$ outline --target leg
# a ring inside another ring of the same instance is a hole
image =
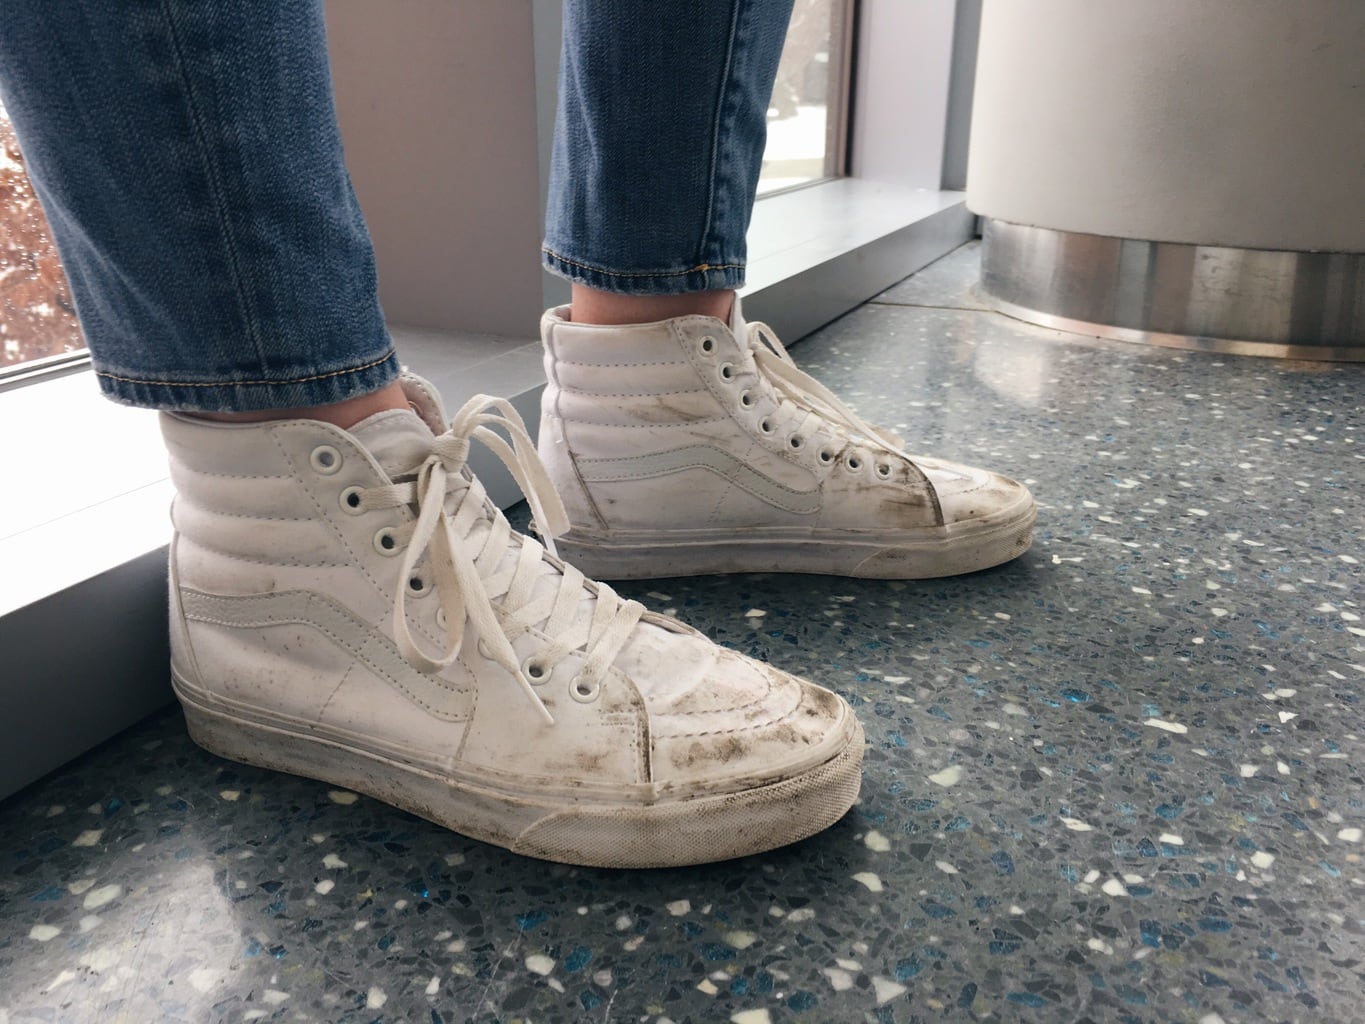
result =
[[[594,583],[512,530],[465,465],[471,441],[482,440],[508,464],[549,533],[565,521],[518,416],[509,405],[476,398],[449,422],[429,384],[398,372],[375,297],[371,249],[341,162],[327,79],[320,3],[46,0],[0,17],[0,72],[69,268],[103,388],[117,399],[167,409],[161,421],[176,490],[170,551],[171,675],[194,739],[221,755],[358,789],[477,838],[548,860],[626,867],[695,863],[759,852],[815,833],[840,818],[858,795],[863,734],[849,706],[832,693],[735,653]]]
[[[564,75],[545,251],[545,265],[573,281],[573,307],[549,311],[542,323],[549,383],[543,396],[540,449],[574,524],[563,545],[569,557],[597,576],[627,578],[743,571],[798,571],[870,577],[917,578],[972,572],[1016,557],[1031,543],[1034,504],[1025,487],[994,473],[904,453],[899,437],[867,424],[826,389],[797,369],[769,328],[745,323],[730,290],[743,284],[745,240],[761,158],[768,104],[789,5],[788,0],[710,0],[708,25],[695,25],[694,5],[661,10],[641,0],[583,0],[567,5]]]
[[[546,267],[572,280],[574,321],[588,323],[636,323],[692,313],[728,318],[734,290],[744,282],[745,243],[766,137],[766,113],[793,0],[708,0],[696,5],[642,4],[637,0],[568,0],[565,11],[565,39],[544,257]]]

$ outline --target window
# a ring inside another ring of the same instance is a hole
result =
[[[768,135],[758,190],[760,195],[842,174],[844,169],[850,31],[853,0],[796,0],[768,114]]]
[[[0,107],[0,378],[7,376],[20,364],[53,361],[84,348],[69,288],[47,222],[26,171],[9,118]]]

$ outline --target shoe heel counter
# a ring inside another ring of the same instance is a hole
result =
[[[578,471],[572,448],[568,442],[567,425],[556,409],[557,387],[552,383],[546,386],[542,399],[542,408],[538,439],[538,453],[565,507],[572,529],[598,531],[606,529],[607,525]]]

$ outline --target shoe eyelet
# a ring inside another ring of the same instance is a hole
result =
[[[716,346],[716,342],[713,337],[707,336],[701,339],[699,346],[702,353],[709,355],[715,351]]]
[[[827,465],[833,462],[835,458],[835,454],[827,448],[821,448],[818,453],[818,458],[821,463]]]
[[[892,468],[888,463],[877,463],[876,470],[878,476],[883,479],[887,479],[891,476]]]
[[[765,417],[759,421],[758,426],[759,431],[766,435],[771,435],[774,429],[770,419]]]
[[[361,515],[365,510],[361,507],[362,497],[362,488],[355,486],[351,486],[342,491],[339,496],[339,503],[343,512],[352,515]]]
[[[799,435],[791,435],[788,439],[789,446],[794,450],[799,450],[804,446],[805,440]]]
[[[392,527],[384,527],[376,532],[373,539],[374,548],[380,554],[386,556],[392,556],[398,553],[400,546],[397,539],[396,532]]]
[[[314,471],[322,475],[331,475],[337,472],[342,466],[342,455],[338,449],[330,445],[319,445],[311,451],[309,458],[310,464]]]
[[[861,461],[855,456],[850,455],[846,458],[845,463],[847,469],[853,472],[856,472],[860,470],[862,465]]]
[[[430,593],[432,589],[421,575],[412,575],[408,580],[406,585],[409,594],[416,597],[420,597]]]
[[[718,373],[722,381],[728,382],[734,379],[734,368],[733,364],[727,363],[719,365]]]
[[[532,655],[521,664],[522,671],[528,681],[535,686],[542,685],[550,679],[553,674],[553,667],[543,664],[537,655]]]
[[[598,698],[601,691],[601,682],[587,682],[580,676],[575,676],[569,687],[570,696],[576,701],[582,703],[590,703]]]
[[[751,407],[753,403],[752,393],[746,390],[739,395],[739,401],[741,406],[745,408]]]

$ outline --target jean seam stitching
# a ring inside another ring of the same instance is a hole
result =
[[[707,183],[707,201],[700,252],[708,253],[712,244],[717,186],[717,177],[724,120],[729,103],[729,95],[733,85],[731,77],[734,65],[735,49],[738,43],[740,13],[740,3],[734,2],[732,7],[725,64],[722,72],[717,100],[713,115],[710,160]]]
[[[230,219],[225,216],[222,184],[218,177],[191,81],[185,71],[186,64],[181,40],[166,0],[162,0],[160,6],[176,61],[176,69],[181,79],[194,136],[202,161],[202,167],[207,179],[231,277],[231,283],[245,332],[250,339],[261,364],[265,364],[264,347],[256,321],[250,314],[250,303],[242,284],[241,263],[231,228]]]
[[[614,277],[631,277],[638,278],[661,277],[680,277],[695,273],[717,270],[744,269],[746,265],[742,263],[716,264],[704,263],[687,269],[676,271],[665,271],[631,272],[610,270],[597,266],[573,260],[563,256],[547,246],[543,246],[542,254],[562,263],[576,268]]]
[[[356,367],[303,377],[257,380],[230,380],[207,382],[182,382],[153,379],[130,378],[102,371],[95,371],[98,377],[123,383],[169,387],[189,387],[208,388],[212,387],[273,386],[299,384],[362,372],[385,363],[396,355],[395,349],[389,349],[383,356],[368,363]]]

